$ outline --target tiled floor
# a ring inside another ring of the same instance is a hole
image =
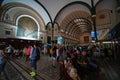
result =
[[[111,61],[107,59],[105,59],[100,62],[101,63],[101,67],[103,67],[104,68],[105,80],[120,80],[120,76],[118,72],[117,72],[115,67],[116,67],[120,66],[118,64],[117,66],[113,64],[115,62],[111,62],[113,63],[111,64],[110,65]],[[114,66],[114,67],[113,68],[113,66]],[[119,71],[120,71],[120,70],[119,69]]]
[[[52,67],[51,60],[49,56],[43,55],[42,54],[41,58],[37,63],[37,71],[38,75],[42,76],[45,80],[59,80],[60,76],[59,78],[59,65],[56,61],[56,68]],[[21,64],[29,68],[30,70],[31,68],[30,61],[26,62],[25,59],[21,58],[22,59],[17,59],[15,60],[21,63]]]
[[[38,65],[37,69],[37,73],[38,75],[37,77],[39,78],[35,79],[32,79],[35,80],[59,80],[60,76],[59,75],[59,65],[56,61],[56,68],[52,67],[51,62],[51,61],[50,57],[46,55],[42,55],[40,60],[37,62],[37,67]],[[99,62],[99,64],[102,69],[102,73],[100,77],[102,77],[98,80],[120,80],[120,66],[119,62],[115,61],[110,61],[107,59],[100,59]],[[24,71],[20,70],[21,72],[21,73],[18,73],[13,67],[10,67],[10,64],[5,65],[7,66],[5,70],[5,72],[7,73],[5,74],[4,73],[0,75],[0,80],[8,80],[6,77],[6,75],[7,74],[9,73],[10,75],[9,74],[8,78],[10,77],[11,79],[10,80],[21,80],[17,77],[20,77],[21,75],[22,72],[23,76],[25,73]],[[25,59],[26,58],[19,58],[17,59],[13,59],[13,63],[14,61],[16,62],[22,66],[22,64],[24,68],[25,67],[29,70],[27,71],[31,70],[31,68],[30,61],[26,62]],[[27,76],[30,76],[28,72]],[[20,79],[22,80],[26,80],[26,79]],[[30,80],[33,80],[31,79],[27,79]],[[17,66],[16,68],[18,68]]]

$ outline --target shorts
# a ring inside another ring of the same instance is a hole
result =
[[[56,57],[52,56],[50,57],[54,60],[56,60]]]

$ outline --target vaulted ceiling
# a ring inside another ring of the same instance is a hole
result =
[[[82,11],[77,11],[73,12],[64,18],[64,19],[61,23],[60,28],[61,26],[61,32],[65,34],[63,35],[69,35],[78,39],[79,39],[82,34],[86,32],[89,32],[87,33],[91,32],[92,28],[91,16],[89,14]]]
[[[96,25],[101,26],[101,24],[105,24],[106,25],[103,21],[102,23],[103,18],[100,23],[98,20],[98,18],[102,18],[100,16],[103,15],[103,17],[105,22],[106,21],[108,20],[105,18],[109,18],[110,20],[109,16],[105,16],[104,14],[99,14],[99,12],[102,13],[102,10],[105,9],[109,15],[109,12],[111,15],[111,12],[114,8],[116,6],[111,6],[111,5],[116,2],[113,0],[1,0],[0,5],[1,3],[0,16],[0,21],[8,22],[14,25],[16,25],[16,21],[19,16],[24,15],[32,16],[32,18],[34,18],[41,28],[44,31],[46,26],[50,21],[52,24],[57,23],[60,31],[63,35],[68,35],[73,37],[79,39],[80,35],[81,35],[86,32],[90,32],[93,30],[93,26],[92,19],[93,9],[95,9],[98,16],[96,16],[98,24]],[[10,19],[8,20],[5,19],[4,15],[9,15]],[[107,24],[109,23],[107,22],[106,22]],[[93,5],[92,3],[93,1]],[[111,24],[110,22],[109,24]],[[112,20],[112,17],[111,18]]]

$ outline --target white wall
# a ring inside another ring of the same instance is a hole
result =
[[[111,19],[112,23],[111,27],[115,25],[116,25],[117,20],[116,11],[116,0],[103,0],[102,2],[98,4],[96,8],[96,12],[98,12],[102,10],[106,10],[105,9],[111,10]]]
[[[17,26],[15,26],[8,24],[0,22],[0,38],[15,38],[16,32],[16,30]],[[6,35],[5,32],[6,30],[10,31],[10,35]]]

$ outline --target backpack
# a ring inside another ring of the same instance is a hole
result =
[[[36,58],[36,60],[40,60],[40,52],[38,48],[37,49],[37,53],[38,51]]]
[[[50,49],[50,54],[52,55],[54,52],[52,46]]]

